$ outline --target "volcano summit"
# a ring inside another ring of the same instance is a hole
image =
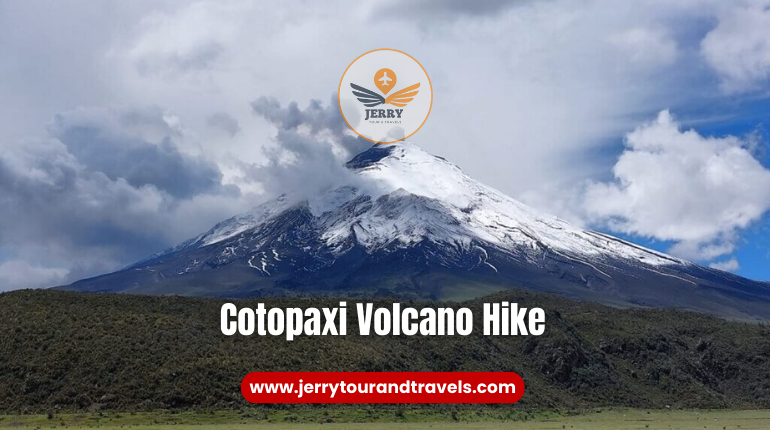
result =
[[[583,230],[555,217],[545,215],[469,177],[456,166],[409,143],[389,145],[376,145],[346,163],[351,172],[349,184],[303,201],[284,196],[214,226],[210,231],[115,273],[79,281],[62,288],[83,291],[214,296],[219,297],[302,296],[390,297],[437,299],[467,299],[507,288],[524,288],[617,306],[675,307],[743,319],[770,319],[770,285],[697,265],[601,233]]]

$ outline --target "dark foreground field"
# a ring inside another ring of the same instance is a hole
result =
[[[770,407],[770,330],[762,325],[731,322],[703,315],[679,311],[623,310],[513,290],[463,304],[472,308],[478,324],[471,336],[430,337],[358,336],[354,308],[349,301],[349,335],[344,337],[301,337],[291,343],[279,337],[226,337],[220,332],[219,311],[224,300],[188,298],[90,294],[55,291],[29,290],[0,294],[0,413],[126,412],[167,410],[194,411],[234,410],[249,414],[292,413],[290,406],[252,407],[241,397],[239,385],[244,374],[255,371],[517,371],[526,381],[526,393],[517,405],[489,409],[505,414],[518,411],[591,409],[596,407],[761,409]],[[480,326],[482,302],[506,300],[547,309],[546,333],[539,337],[485,337]],[[268,306],[334,306],[335,300],[279,299],[266,301]],[[400,409],[406,414],[427,410],[463,413],[474,410],[473,406],[412,407]],[[392,406],[370,406],[359,410],[376,410]],[[258,301],[244,301],[241,305],[255,305]],[[336,411],[330,405],[319,410]]]

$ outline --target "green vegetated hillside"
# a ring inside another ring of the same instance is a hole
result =
[[[225,336],[220,332],[219,312],[223,299],[113,295],[37,290],[27,290],[0,294],[0,412],[44,412],[52,410],[126,410],[243,408],[249,404],[240,396],[240,380],[251,371],[514,371],[524,378],[527,390],[516,408],[534,409],[621,406],[652,408],[770,408],[770,329],[763,325],[733,322],[695,313],[670,310],[616,309],[557,297],[512,290],[461,304],[472,308],[477,320],[473,335],[436,337],[358,336],[354,306],[348,301],[348,336],[301,337],[289,343],[283,337]],[[483,336],[481,327],[482,303],[505,300],[546,309],[546,333],[542,336]],[[265,299],[267,306],[336,306],[337,301],[324,299]],[[413,303],[413,307],[447,305],[433,302]],[[239,306],[255,306],[258,300],[239,301]],[[378,305],[389,306],[391,302],[377,301]]]

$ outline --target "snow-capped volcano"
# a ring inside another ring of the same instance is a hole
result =
[[[344,254],[353,246],[361,246],[370,253],[393,248],[407,248],[423,241],[430,241],[459,250],[471,251],[473,247],[488,246],[501,250],[532,250],[532,256],[545,249],[561,253],[577,261],[619,257],[652,265],[687,264],[681,260],[609,237],[577,228],[558,218],[542,214],[492,188],[475,181],[453,164],[429,154],[410,143],[374,147],[346,163],[355,173],[355,184],[338,188],[299,204],[304,205],[317,220],[321,241],[336,255]],[[291,205],[285,196],[256,208],[250,213],[235,217],[218,225],[184,247],[201,247],[224,241],[256,227],[279,215]],[[485,265],[494,270],[493,262],[483,261]]]
[[[413,144],[376,145],[348,162],[349,183],[302,201],[286,195],[218,224],[206,233],[116,273],[78,282],[67,288],[86,290],[225,296],[290,295],[388,295],[433,298],[467,298],[508,287],[520,287],[551,292],[618,305],[674,306],[745,318],[770,316],[770,289],[764,284],[699,266],[599,233],[583,230],[553,216],[545,215],[469,177],[454,164],[425,152]]]

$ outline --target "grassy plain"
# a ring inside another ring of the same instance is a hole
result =
[[[263,429],[273,430],[294,429],[312,430],[355,429],[363,428],[375,430],[396,429],[411,430],[434,429],[454,430],[509,429],[632,430],[661,429],[666,430],[727,429],[753,430],[770,428],[770,410],[751,410],[731,411],[721,410],[701,411],[618,409],[584,411],[579,413],[504,411],[497,409],[482,411],[436,411],[422,410],[347,408],[332,410],[319,408],[296,411],[274,410],[199,412],[105,413],[58,414],[48,415],[0,415],[0,429],[38,428],[99,429],[115,429],[162,430],[166,429],[187,430],[213,429],[218,430],[240,430]]]

